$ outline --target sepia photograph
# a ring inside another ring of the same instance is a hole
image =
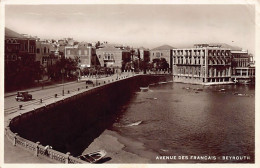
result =
[[[3,164],[145,164],[164,164],[171,165],[186,164],[190,165],[197,164],[224,165],[232,164],[253,165],[257,164],[256,151],[256,80],[256,25],[257,1],[233,4],[204,4],[124,3],[86,3],[79,4],[67,3],[11,3],[5,2],[1,3],[4,15],[3,42],[1,61],[5,62],[1,70],[4,79],[2,88],[4,92],[3,113]]]

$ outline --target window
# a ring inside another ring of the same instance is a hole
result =
[[[68,48],[67,53],[68,54],[70,55],[70,50]]]
[[[87,50],[84,50],[84,54],[87,55],[88,54]]]
[[[99,58],[101,58],[101,55],[99,55]]]
[[[37,49],[37,53],[40,53],[40,49],[38,47]]]
[[[78,54],[81,55],[81,50],[78,50]]]

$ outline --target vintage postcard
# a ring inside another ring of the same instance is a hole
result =
[[[258,158],[259,111],[257,101],[256,63],[259,52],[259,41],[257,37],[259,26],[259,1],[197,1],[133,1],[63,1],[59,2],[49,1],[7,1],[1,1],[1,91],[2,133],[1,167],[44,167],[48,166],[105,167],[242,167],[256,168],[259,164]]]

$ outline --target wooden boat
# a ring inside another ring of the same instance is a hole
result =
[[[225,92],[227,90],[223,88],[224,89],[220,89],[219,92]]]
[[[104,150],[100,150],[92,153],[88,153],[88,154],[78,156],[79,159],[86,161],[90,163],[96,163],[103,158],[104,158],[105,154],[106,156],[106,151]]]
[[[149,90],[149,86],[147,87],[140,87],[141,92],[145,92]]]

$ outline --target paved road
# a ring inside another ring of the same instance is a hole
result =
[[[18,102],[15,100],[15,96],[11,96],[4,99],[4,105],[5,115],[14,112],[15,109],[20,105],[26,106],[37,102],[38,104],[39,100],[39,99],[43,99],[43,101],[52,97],[54,97],[54,93],[55,94],[61,95],[62,93],[63,85],[52,88],[37,91],[30,93],[33,97],[33,100],[29,101],[22,102]],[[84,87],[85,89],[86,85],[84,82],[81,82],[77,83],[73,83],[69,85],[64,85],[65,94],[67,94],[67,91],[70,90],[71,92],[76,90],[79,88],[83,89]]]
[[[88,80],[92,80],[94,84],[98,83],[103,84],[113,80],[114,81],[118,78],[122,79],[123,76],[129,76],[133,74],[127,73],[124,74],[118,75],[114,75],[106,77],[95,79],[97,78],[91,78],[83,77],[81,81],[75,83],[71,83],[66,85],[57,85],[56,87],[40,90],[35,91],[30,93],[33,97],[33,100],[23,102],[21,101],[17,102],[15,99],[16,96],[10,96],[5,98],[4,101],[4,106],[5,116],[14,113],[19,109],[19,105],[21,105],[25,108],[28,106],[35,104],[39,104],[41,98],[42,100],[43,98],[43,104],[45,100],[53,99],[55,94],[57,94],[59,98],[60,97],[62,96],[62,91],[64,86],[64,91],[65,95],[67,95],[69,89],[70,93],[77,91],[79,87],[81,89],[79,90],[86,89],[86,84],[84,81]],[[90,86],[88,87],[93,87],[91,86]]]

